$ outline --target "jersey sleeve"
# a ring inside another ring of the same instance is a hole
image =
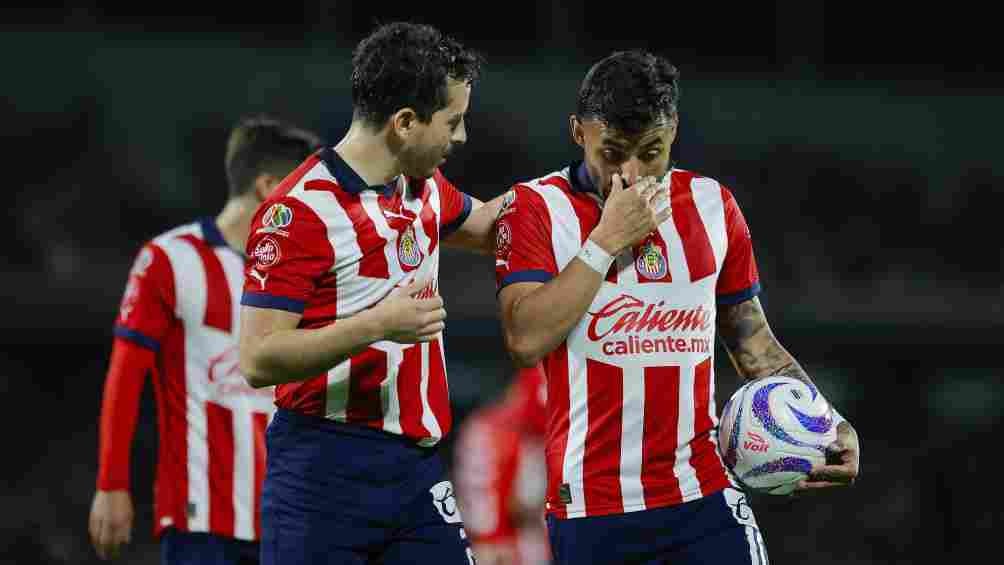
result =
[[[278,200],[265,202],[252,219],[250,235],[246,247],[248,259],[245,269],[245,280],[241,304],[249,306],[284,310],[296,313],[302,313],[320,278],[329,272],[334,262],[334,251],[329,240],[326,226],[314,211],[300,200],[288,196]]]
[[[441,239],[447,238],[461,226],[470,214],[472,207],[472,200],[469,195],[459,190],[437,170],[435,178],[439,193],[441,210],[440,219],[440,235]]]
[[[141,249],[133,264],[120,305],[120,311],[114,327],[115,336],[132,342],[155,352],[159,351],[161,341],[176,322],[174,276],[170,261],[162,249],[151,242]]]
[[[761,290],[758,271],[753,251],[751,235],[745,219],[733,195],[726,188],[722,187],[722,195],[725,208],[725,215],[727,242],[727,250],[722,270],[718,279],[716,289],[717,303],[723,305],[737,304],[756,296]]]
[[[558,272],[551,241],[550,229],[551,223],[545,202],[536,192],[529,188],[517,185],[506,196],[496,224],[496,246],[495,257],[497,290],[517,282],[546,282],[557,276]]]
[[[130,453],[142,390],[147,374],[156,368],[156,353],[145,347],[125,338],[116,338],[113,347],[102,398],[99,428],[99,467],[96,486],[100,491],[129,490]]]

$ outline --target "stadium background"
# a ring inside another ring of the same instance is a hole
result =
[[[483,200],[518,181],[557,169],[578,155],[566,128],[579,80],[592,62],[618,48],[644,46],[669,56],[683,71],[682,127],[677,152],[679,165],[718,179],[733,189],[751,226],[765,290],[762,299],[775,332],[858,429],[863,441],[862,477],[855,488],[798,501],[764,500],[756,506],[774,563],[904,563],[994,550],[1004,508],[996,477],[1001,425],[1002,262],[1000,217],[1003,173],[998,150],[1002,62],[992,55],[996,31],[985,17],[954,3],[951,11],[904,13],[867,4],[779,2],[736,7],[655,5],[582,7],[573,2],[465,6],[431,5],[378,13],[361,1],[293,4],[139,15],[158,6],[113,11],[85,2],[72,9],[6,9],[0,24],[4,193],[0,388],[5,403],[0,492],[0,563],[93,563],[85,526],[96,473],[97,415],[114,317],[134,251],[147,237],[221,207],[226,194],[222,157],[226,131],[241,114],[267,110],[301,122],[336,142],[351,118],[348,80],[350,49],[378,21],[409,19],[435,24],[485,53],[490,65],[472,100],[468,146],[445,166],[446,175]],[[450,317],[446,347],[454,405],[459,419],[497,394],[511,372],[499,339],[491,261],[446,252],[441,277]],[[157,548],[150,538],[152,469],[156,442],[152,394],[146,389],[132,472],[137,515],[133,540],[121,563],[157,563]],[[739,382],[719,346],[718,406]]]

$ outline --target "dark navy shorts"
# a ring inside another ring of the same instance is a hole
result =
[[[719,493],[678,505],[622,514],[568,519],[547,518],[549,536],[556,565],[656,565],[739,564],[768,565],[766,549],[754,516],[742,492],[730,487]]]
[[[162,533],[160,540],[162,561],[162,565],[257,565],[259,561],[259,543],[225,537],[205,533],[197,533],[181,532],[173,528],[168,528]]]
[[[279,409],[267,430],[267,470],[263,489],[261,561],[263,565],[420,564],[473,565],[473,558],[444,462],[436,448],[422,448],[403,436]]]

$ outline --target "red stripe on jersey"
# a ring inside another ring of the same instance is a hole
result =
[[[449,402],[449,394],[445,368],[443,362],[443,356],[439,337],[430,342],[429,347],[429,364],[428,399],[431,410],[439,425],[443,438],[448,433],[452,425],[452,417]]]
[[[255,539],[261,539],[261,509],[262,487],[265,474],[266,450],[265,436],[269,418],[268,414],[256,412],[252,414],[253,426],[254,473],[253,477],[254,483],[253,518]]]
[[[672,193],[672,216],[678,232],[681,238],[690,274],[691,282],[695,282],[714,273],[716,269],[716,263],[709,236],[694,202],[690,182],[694,176],[686,175],[678,182],[674,182]]]
[[[669,255],[666,244],[660,232],[657,228],[639,244],[632,248],[632,256],[639,283],[667,283],[672,281],[669,265]]]
[[[341,207],[347,215],[356,233],[358,245],[362,253],[359,269],[359,275],[374,278],[389,279],[389,269],[384,251],[387,240],[380,236],[375,227],[374,223],[363,206],[359,195],[352,194],[344,190],[335,183],[327,180],[316,179],[308,181],[304,184],[304,190],[330,191],[336,198]]]
[[[432,190],[427,186],[423,189],[422,200],[423,206],[420,212],[420,219],[422,223],[423,230],[430,239],[430,243],[428,251],[431,255],[438,244],[439,234],[439,223],[437,220],[436,214],[430,202],[430,197]],[[418,182],[410,180],[408,182]]]
[[[680,368],[676,366],[663,366],[661,367],[646,367],[644,371],[645,389],[645,407],[643,433],[641,482],[647,507],[670,504],[676,504],[683,501],[678,479],[673,472],[676,459],[675,452],[678,441]]]
[[[280,407],[297,411],[304,414],[324,417],[326,413],[326,401],[327,375],[325,374],[301,382],[287,383],[276,385],[275,398],[275,404]]]
[[[583,479],[586,515],[594,513],[590,508],[601,505],[606,501],[616,501],[620,508],[604,508],[604,513],[623,513],[622,496],[619,472],[610,473],[611,469],[620,470],[623,400],[623,370],[618,367],[587,358],[586,363],[588,425],[583,459]]]
[[[154,532],[158,536],[166,526],[161,521],[167,517],[172,521],[171,525],[181,531],[188,531],[187,509],[189,500],[188,459],[187,433],[188,427],[186,412],[187,399],[185,362],[186,358],[184,328],[179,323],[161,343],[160,368],[153,373],[154,392],[158,419],[158,433],[157,486],[155,490]]]
[[[382,428],[383,414],[380,385],[387,375],[387,353],[371,347],[352,357],[350,364],[350,372],[349,395],[346,411],[346,418],[348,422],[355,422],[377,428]]]
[[[400,422],[403,434],[410,437],[417,438],[430,437],[430,432],[421,422],[422,411],[421,390],[421,346],[417,344],[406,348],[403,352],[403,358],[398,370],[397,383],[400,412]]]
[[[690,463],[695,470],[700,486],[702,494],[706,496],[724,488],[727,482],[725,472],[711,435],[713,428],[713,423],[710,413],[711,391],[711,359],[707,358],[695,367],[694,399],[695,403],[695,420],[694,424],[695,436],[691,446],[692,452]]]
[[[190,244],[198,252],[204,268],[206,283],[206,308],[204,318],[204,325],[213,327],[228,333],[232,332],[232,300],[230,287],[221,262],[211,247],[202,240],[191,234],[179,236]]]
[[[207,400],[206,411],[208,454],[208,480],[210,485],[209,518],[210,531],[218,535],[232,537],[234,532],[235,512],[233,501],[234,491],[234,445],[233,412],[229,409]]]
[[[287,195],[312,168],[320,162],[319,152],[309,156],[309,157],[295,169],[283,179],[270,195],[270,199],[279,199]]]
[[[548,415],[546,456],[548,469],[557,471],[548,475],[548,497],[549,507],[557,518],[567,518],[565,505],[559,495],[559,489],[564,480],[562,472],[565,452],[567,448],[569,428],[570,394],[568,383],[568,369],[567,342],[562,342],[552,353],[548,355],[543,366],[547,379],[547,395]]]

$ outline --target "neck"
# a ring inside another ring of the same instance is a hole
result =
[[[365,125],[359,120],[355,120],[346,134],[339,143],[335,146],[335,150],[358,175],[370,186],[385,185],[400,175],[403,171],[398,155],[388,144],[386,128],[376,131]]]
[[[245,245],[250,233],[250,225],[252,218],[260,203],[254,196],[249,194],[244,196],[229,199],[223,209],[215,218],[215,222],[228,246],[243,253]]]

